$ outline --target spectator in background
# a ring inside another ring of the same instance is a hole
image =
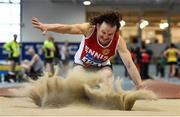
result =
[[[131,49],[129,50],[133,61],[135,64],[136,66],[135,60],[136,62],[136,54],[134,49],[133,48],[129,48]],[[125,74],[124,74],[126,78],[128,76],[128,72],[126,68],[127,67],[123,67],[125,68]]]
[[[178,57],[178,63],[177,72],[177,76],[180,80],[180,54]]]
[[[132,48],[131,47],[130,52],[131,56],[133,61],[135,62],[136,58],[136,54],[134,49]]]
[[[68,48],[69,42],[67,41],[65,41],[63,46],[61,48],[61,52],[60,50],[61,55],[61,59],[64,66],[68,64],[69,62],[69,52]]]
[[[180,56],[180,52],[179,49],[176,48],[174,44],[171,44],[169,48],[168,49],[164,51],[164,55],[166,56],[167,62],[169,66],[169,77],[174,77],[175,76],[176,68],[178,57],[179,54]]]
[[[148,50],[147,50],[145,45],[143,43],[141,51],[141,58],[140,73],[141,77],[143,80],[151,78],[149,75],[149,68],[150,58],[150,54],[148,52]]]
[[[141,56],[140,47],[137,47],[135,50],[136,57],[135,64],[139,72],[140,72],[141,60]]]
[[[61,57],[59,50],[58,43],[54,41],[56,40],[53,39],[53,43],[55,48],[54,55],[54,64],[56,65],[60,65],[60,61]]]
[[[19,62],[20,52],[20,46],[17,41],[17,34],[14,34],[13,37],[14,38],[13,41],[9,42],[10,43],[5,43],[3,46],[4,49],[9,52],[9,58],[7,59],[9,59],[11,63],[11,67],[9,73],[9,75],[14,75],[15,74],[16,66]]]
[[[52,35],[48,35],[48,39],[44,41],[43,48],[43,49],[45,56],[45,66],[46,70],[48,73],[48,74],[50,77],[54,75],[55,70],[54,69],[54,65],[53,65],[55,54],[55,47],[53,41],[54,41],[54,37]]]
[[[64,72],[65,74],[63,75],[65,75],[69,67],[69,52],[68,48],[69,42],[67,41],[65,41],[63,47],[62,45],[60,53],[61,55],[61,59],[63,67]]]
[[[22,67],[24,72],[25,72],[27,76],[31,77],[32,79],[36,79],[43,74],[43,63],[39,56],[35,51],[34,48],[29,48],[28,50],[28,54],[33,58],[29,61],[30,60],[25,60],[21,63],[21,67]]]
[[[165,75],[165,67],[166,61],[165,57],[161,54],[158,58],[156,66],[156,76],[158,76],[160,72],[160,76],[160,77],[164,77]]]

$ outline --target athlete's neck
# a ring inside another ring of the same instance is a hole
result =
[[[99,43],[103,46],[107,46],[111,41],[112,40],[104,41],[103,41],[99,39]]]

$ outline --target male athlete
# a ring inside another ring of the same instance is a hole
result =
[[[45,24],[41,22],[36,18],[32,18],[32,23],[34,27],[40,29],[44,34],[48,31],[59,32],[57,33],[68,34],[79,34],[84,35],[84,39],[82,40],[79,48],[75,55],[74,59],[75,67],[73,68],[81,68],[89,70],[96,70],[100,72],[103,76],[104,77],[108,78],[112,78],[112,67],[109,59],[115,54],[115,53],[117,49],[124,63],[128,70],[130,75],[136,86],[139,86],[142,82],[139,74],[131,58],[131,56],[126,46],[126,44],[124,40],[119,34],[120,23],[121,17],[117,12],[107,12],[107,13],[100,15],[97,17],[93,18],[90,22],[86,23],[78,24],[74,24],[70,25],[66,24]]]

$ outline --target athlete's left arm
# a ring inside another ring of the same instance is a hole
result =
[[[121,58],[127,69],[129,74],[130,74],[131,77],[136,86],[139,87],[141,85],[142,81],[139,73],[133,61],[130,53],[128,49],[127,48],[125,40],[121,37],[119,35],[119,38],[118,51]]]

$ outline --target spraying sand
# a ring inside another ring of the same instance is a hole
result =
[[[143,99],[150,99],[148,100],[156,99],[156,96],[150,91],[143,90],[131,91],[123,91],[121,87],[121,82],[117,82],[118,86],[116,92],[114,91],[112,86],[107,85],[107,82],[102,82],[102,80],[99,74],[92,73],[81,71],[73,71],[69,72],[66,78],[58,77],[56,76],[49,78],[45,76],[43,77],[39,80],[33,83],[31,88],[30,89],[29,87],[30,91],[25,91],[27,96],[31,98],[35,104],[39,106],[40,107],[47,108],[53,107],[60,108],[64,107],[73,103],[80,103],[85,104],[92,105],[97,108],[115,109],[122,110],[131,110],[136,100]]]

